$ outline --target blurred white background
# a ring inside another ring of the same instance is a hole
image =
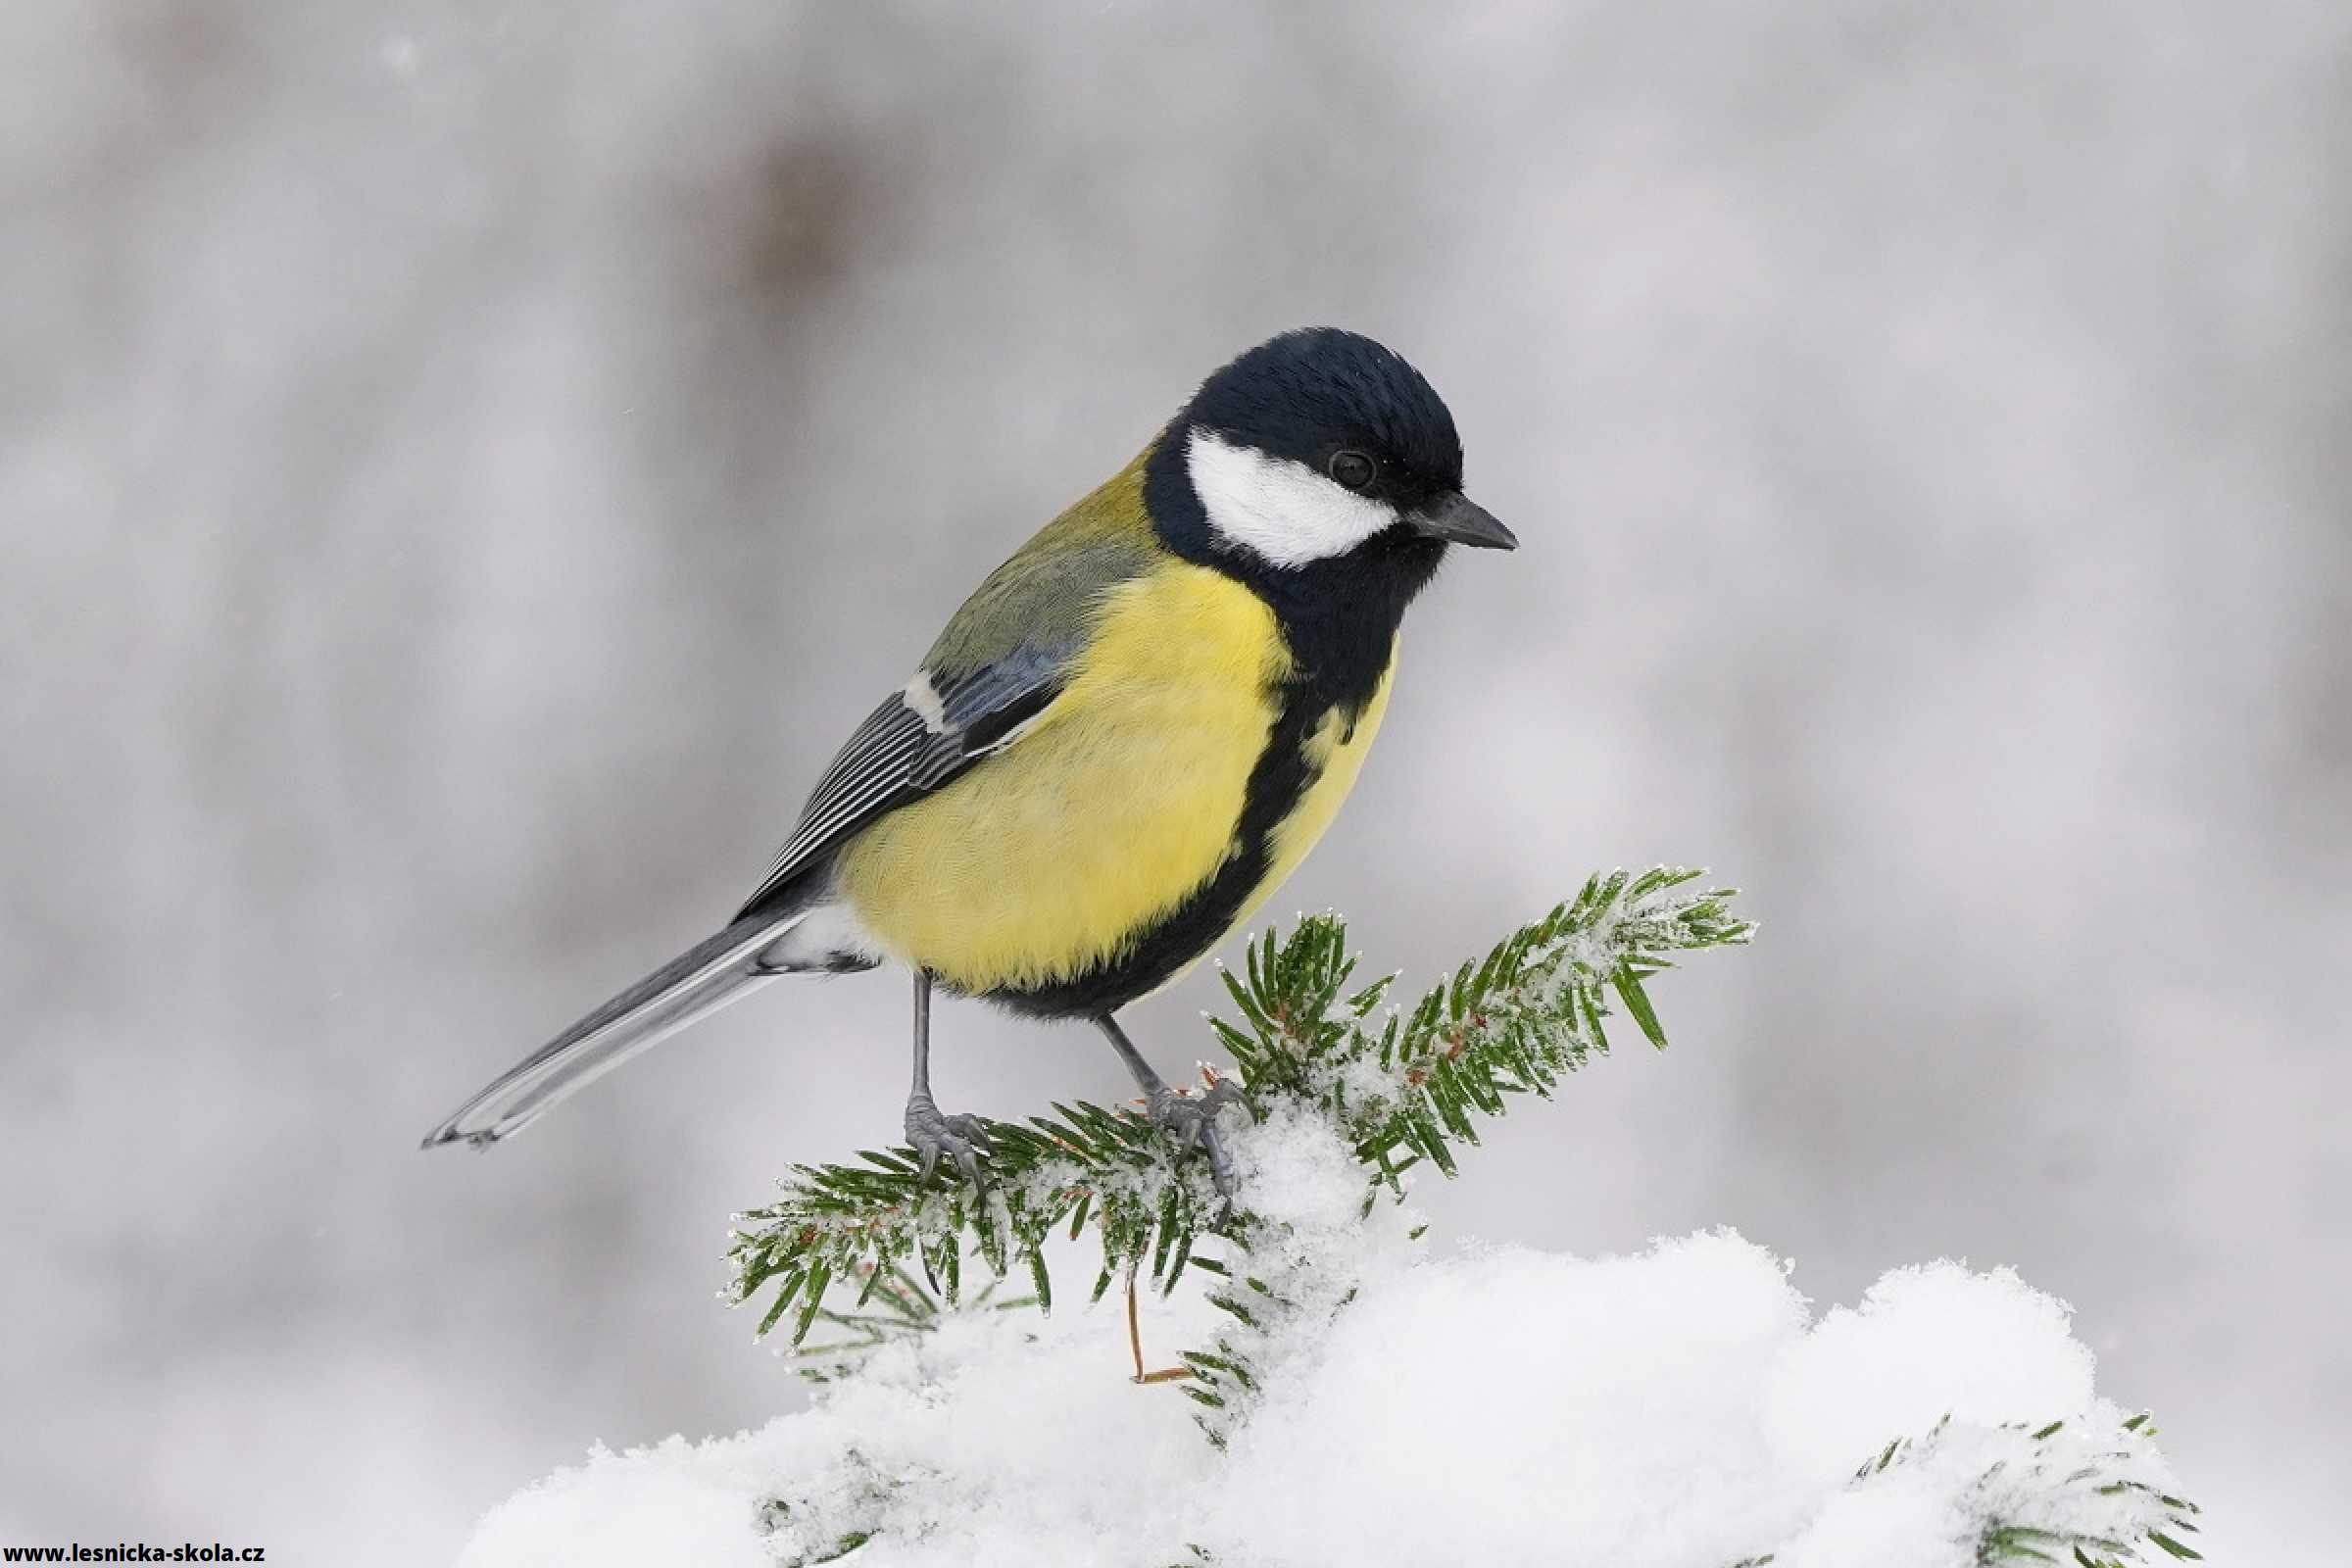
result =
[[[2337,1557],[2352,1284],[2352,1068],[2337,998],[2352,958],[2352,11],[2323,3],[949,7],[19,0],[0,14],[0,972],[12,1026],[0,1066],[0,1540],[222,1539],[297,1563],[442,1561],[483,1508],[587,1446],[731,1430],[796,1404],[800,1387],[714,1299],[726,1220],[785,1167],[894,1135],[903,1084],[904,982],[886,975],[773,988],[487,1157],[416,1153],[416,1137],[481,1081],[731,911],[828,754],[992,564],[1140,446],[1207,369],[1275,329],[1328,320],[1381,336],[1431,374],[1464,430],[1473,493],[1520,532],[1518,556],[1459,560],[1416,613],[1387,736],[1348,811],[1276,906],[1346,909],[1371,961],[1424,980],[1607,864],[1690,859],[1746,888],[1763,939],[1656,986],[1675,1050],[1627,1052],[1503,1128],[1432,1205],[1445,1231],[1593,1252],[1722,1222],[1788,1254],[1825,1304],[1905,1260],[2008,1263],[2074,1303],[2111,1397],[2154,1407],[2222,1550],[2273,1565]],[[1100,1042],[955,1004],[939,1023],[942,1100],[1004,1116],[1125,1085]],[[1164,1062],[1204,1051],[1205,970],[1134,1020]]]

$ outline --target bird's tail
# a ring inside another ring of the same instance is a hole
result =
[[[644,1051],[792,967],[762,958],[808,911],[804,907],[780,914],[772,910],[734,922],[603,1004],[477,1094],[422,1140],[423,1149],[460,1142],[483,1149],[517,1132],[545,1110]]]

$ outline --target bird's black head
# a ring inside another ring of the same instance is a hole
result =
[[[1447,543],[1503,548],[1516,544],[1507,529],[1462,496],[1462,452],[1451,415],[1428,381],[1402,358],[1370,338],[1327,326],[1288,332],[1250,350],[1211,375],[1164,433],[1152,457],[1145,495],[1163,539],[1181,555],[1230,572],[1281,599],[1296,599],[1319,565],[1347,561],[1361,568],[1342,574],[1355,587],[1368,572],[1410,597],[1432,574]]]
[[[1434,574],[1449,544],[1513,549],[1511,532],[1462,494],[1462,452],[1451,415],[1426,379],[1398,355],[1364,336],[1334,328],[1309,328],[1284,334],[1250,350],[1210,376],[1158,439],[1147,466],[1143,498],[1160,538],[1178,556],[1235,577],[1260,595],[1276,611],[1300,679],[1330,702],[1359,709],[1378,685],[1404,610]]]

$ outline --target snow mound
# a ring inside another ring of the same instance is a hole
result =
[[[1980,1274],[1946,1261],[1888,1273],[1855,1306],[1813,1316],[1783,1262],[1728,1230],[1658,1243],[1638,1256],[1582,1259],[1504,1247],[1442,1260],[1369,1241],[1348,1258],[1354,1298],[1284,1346],[1277,1374],[1221,1452],[1202,1438],[1179,1384],[1133,1385],[1122,1302],[1057,1313],[978,1309],[949,1316],[936,1333],[883,1348],[806,1410],[740,1437],[593,1455],[495,1508],[463,1552],[464,1568],[639,1568],[648,1563],[751,1568],[841,1558],[858,1568],[1214,1563],[1226,1568],[1477,1563],[1727,1568],[1771,1554],[1775,1568],[1963,1568],[1997,1530],[2129,1541],[2168,1525],[2172,1482],[2144,1428],[2093,1393],[2091,1354],[2069,1334],[2069,1308],[2003,1270]],[[1189,1291],[1146,1311],[1147,1354],[1158,1365],[1213,1339],[1222,1318]],[[1321,1209],[1333,1175],[1306,1158],[1295,1184]]]

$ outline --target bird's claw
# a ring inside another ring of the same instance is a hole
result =
[[[905,1113],[904,1130],[908,1143],[920,1158],[917,1186],[928,1186],[944,1154],[974,1189],[984,1193],[987,1187],[977,1156],[994,1153],[982,1119],[965,1113],[943,1114],[928,1095],[918,1094],[909,1098]]]
[[[1180,1159],[1203,1151],[1208,1158],[1212,1183],[1223,1201],[1217,1223],[1221,1223],[1232,1214],[1237,1184],[1233,1167],[1215,1124],[1216,1114],[1227,1105],[1249,1103],[1238,1084],[1223,1080],[1195,1095],[1184,1095],[1163,1084],[1150,1092],[1146,1102],[1149,1118],[1175,1139]]]

